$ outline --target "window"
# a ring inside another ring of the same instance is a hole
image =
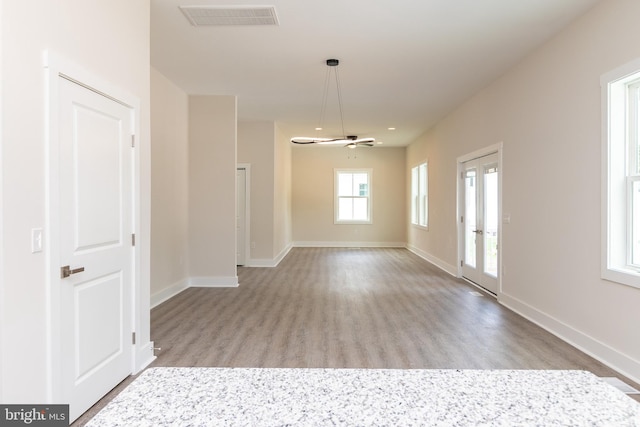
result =
[[[427,227],[428,225],[428,174],[427,163],[425,162],[412,168],[411,181],[411,223],[418,226]]]
[[[602,276],[606,279],[640,288],[640,59],[607,74],[602,77],[602,84],[604,108],[603,127],[603,175],[602,179],[603,197],[602,233],[603,237]]]
[[[371,169],[335,169],[335,223],[371,223]]]

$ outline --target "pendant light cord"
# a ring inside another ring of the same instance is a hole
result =
[[[346,139],[346,135],[344,127],[344,118],[340,80],[338,72],[338,65],[334,66],[328,66],[326,72],[325,79],[323,96],[321,105],[320,118],[318,128],[323,129],[324,127],[324,122],[326,111],[330,82],[331,72],[333,68],[334,73],[337,95],[342,134],[342,138]]]
[[[323,94],[321,105],[320,118],[318,126],[319,130],[324,128],[324,121],[329,90],[330,74],[330,67],[327,67],[325,75],[324,89]]]
[[[343,138],[346,139],[346,135],[344,127],[344,120],[343,113],[342,98],[340,82],[338,71],[338,67],[336,65],[335,70],[335,76],[337,91],[337,93],[339,108],[341,124],[342,134]]]

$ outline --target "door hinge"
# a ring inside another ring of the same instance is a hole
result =
[[[463,260],[460,261],[460,266],[463,267]]]
[[[131,147],[134,148],[135,146],[135,135],[131,135]]]
[[[136,343],[136,333],[134,332],[132,332],[132,344],[135,345]]]
[[[460,222],[463,223],[464,222],[463,219],[465,217],[461,216],[460,218]]]
[[[132,246],[135,246],[136,241],[135,240],[135,234],[132,234],[131,237],[131,242]]]

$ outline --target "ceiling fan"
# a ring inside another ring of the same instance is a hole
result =
[[[319,125],[315,130],[322,130],[324,116],[326,108],[330,77],[331,71],[334,71],[339,111],[340,115],[341,127],[343,136],[334,138],[306,137],[303,136],[291,138],[291,142],[297,144],[335,145],[344,144],[345,147],[354,148],[361,146],[365,146],[370,147],[374,146],[375,138],[360,138],[354,135],[346,135],[344,128],[344,123],[340,83],[337,66],[339,65],[339,59],[326,59],[326,65],[328,66],[325,81],[324,92],[321,109]]]

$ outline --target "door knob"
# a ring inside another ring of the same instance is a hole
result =
[[[72,269],[68,265],[66,266],[61,267],[61,278],[65,278],[70,276],[70,275],[82,272],[86,269],[83,267]]]
[[[472,230],[473,233],[479,234],[483,234],[483,231],[481,230]]]

